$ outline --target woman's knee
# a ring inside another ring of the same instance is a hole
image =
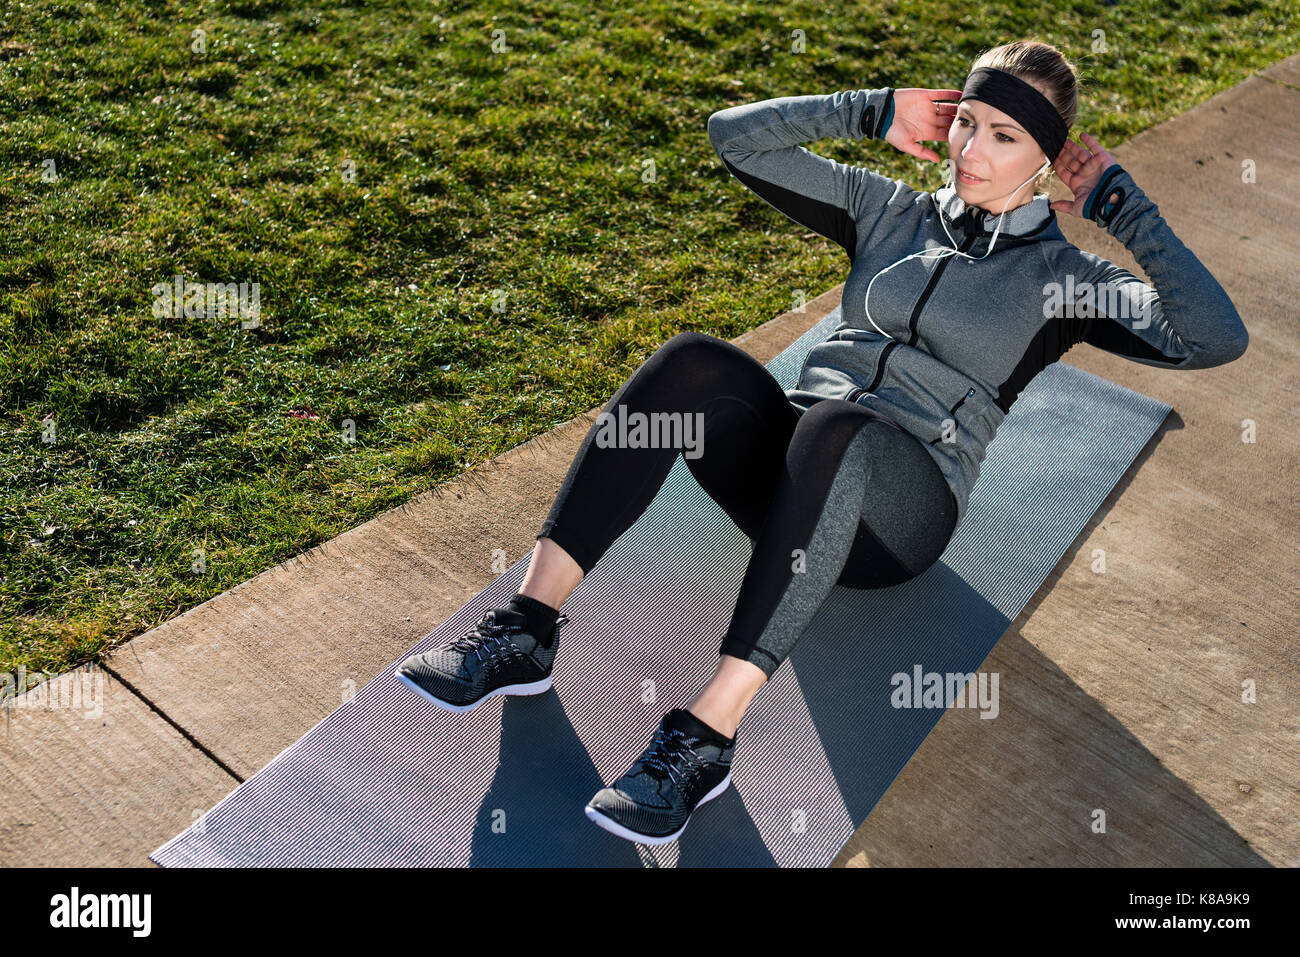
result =
[[[678,333],[661,345],[655,354],[671,355],[675,364],[702,363],[705,369],[716,365],[718,355],[734,356],[735,351],[743,351],[730,342],[706,333],[690,330]]]
[[[892,420],[871,408],[841,399],[828,398],[813,403],[801,417],[801,427],[806,430],[824,431],[828,429],[840,429],[851,433],[868,424],[874,423],[897,429],[899,427]]]
[[[866,443],[879,441],[879,433],[888,426],[887,420],[871,414],[866,408],[844,401],[826,399],[815,403],[798,418],[791,441],[792,451],[791,464],[810,457],[820,463],[832,462],[845,453],[853,442]]]
[[[723,341],[709,334],[693,330],[685,330],[676,334],[664,343],[660,348],[683,348],[692,343],[717,342]]]
[[[661,345],[646,363],[657,383],[667,379],[671,384],[668,391],[675,396],[709,394],[719,390],[748,396],[759,395],[749,383],[759,381],[764,374],[770,376],[762,365],[734,344],[706,333],[689,330],[678,333]],[[757,387],[771,388],[784,399],[784,395],[775,380]]]

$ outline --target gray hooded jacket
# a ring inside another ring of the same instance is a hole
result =
[[[1221,285],[1177,237],[1127,171],[1115,164],[1104,172],[1082,212],[1129,248],[1154,285],[1066,240],[1044,193],[1004,215],[991,255],[978,262],[951,253],[954,248],[977,257],[987,253],[999,216],[963,202],[951,185],[926,193],[866,169],[819,156],[798,145],[826,138],[883,138],[892,119],[894,87],[775,98],[720,110],[708,117],[708,136],[729,172],[786,216],[842,245],[852,262],[842,295],[842,322],[834,333],[809,351],[795,388],[785,393],[802,410],[827,397],[858,402],[889,417],[923,442],[949,482],[961,523],[988,444],[1018,395],[1035,375],[1081,341],[1145,365],[1188,371],[1222,365],[1244,354],[1248,332]],[[920,250],[936,250],[902,262]]]

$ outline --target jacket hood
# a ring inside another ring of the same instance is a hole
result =
[[[966,233],[984,234],[991,235],[998,226],[999,215],[981,207],[967,204],[960,198],[952,185],[946,185],[935,191],[933,195],[947,222],[962,229]],[[1009,235],[1023,236],[1039,232],[1042,228],[1055,219],[1055,211],[1050,208],[1050,197],[1046,194],[1037,194],[1030,202],[1009,211],[1003,216],[999,237]]]

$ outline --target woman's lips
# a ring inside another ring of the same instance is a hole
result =
[[[959,178],[968,183],[973,184],[984,182],[985,180],[981,178],[971,176],[959,167],[958,169]]]

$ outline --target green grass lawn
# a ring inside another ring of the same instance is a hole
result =
[[[705,135],[710,112],[773,96],[890,86],[961,87],[971,60],[985,48],[1025,36],[1057,44],[1084,74],[1081,128],[1110,148],[1295,52],[1300,1],[1167,4],[1007,3],[997,13],[946,2],[822,3],[526,3],[388,2],[307,7],[271,0],[202,4],[28,0],[0,11],[0,243],[0,511],[0,671],[65,670],[604,401],[663,341],[688,328],[730,339],[844,280],[848,262],[839,248],[786,219],[728,176]],[[259,284],[260,326],[233,319],[155,316],[153,287],[179,274],[192,281]],[[821,141],[815,150],[935,189],[941,170],[881,143]],[[793,30],[805,31],[806,52],[790,53]]]

